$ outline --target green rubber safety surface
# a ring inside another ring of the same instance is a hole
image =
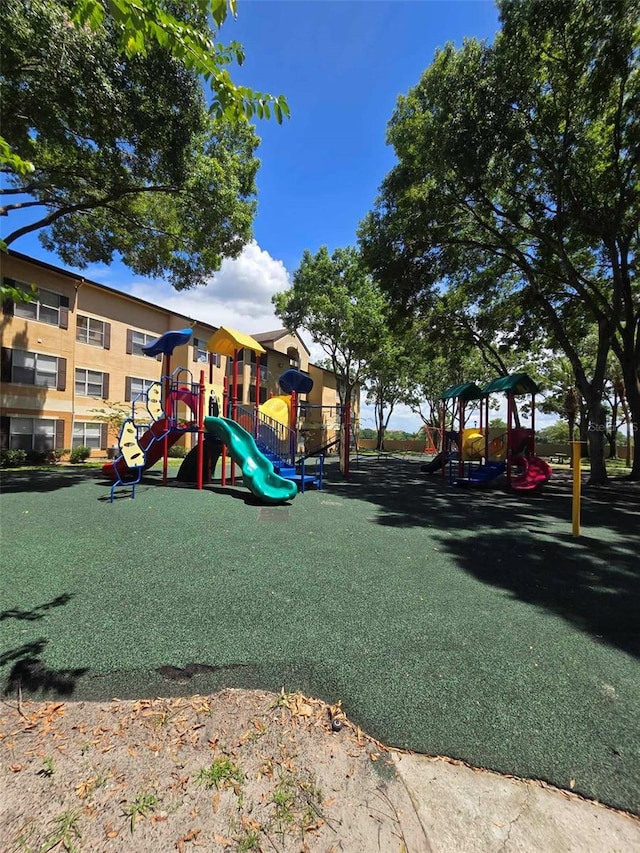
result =
[[[349,717],[381,741],[430,754],[443,754],[517,776],[537,778],[640,814],[640,493],[629,485],[584,494],[582,538],[572,538],[570,483],[554,480],[539,494],[512,496],[498,489],[468,490],[447,486],[438,475],[423,475],[414,461],[368,459],[354,465],[349,483],[330,467],[324,491],[309,491],[284,506],[260,506],[244,487],[161,487],[158,473],[148,473],[131,501],[128,490],[119,489],[114,504],[99,471],[64,470],[6,473],[1,497],[3,582],[0,609],[0,677],[4,691],[89,699],[205,693],[227,686],[296,690],[342,703]]]

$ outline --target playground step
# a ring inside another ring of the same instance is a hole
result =
[[[284,478],[297,483],[299,491],[303,492],[308,486],[316,486],[316,488],[320,488],[320,483],[319,478],[312,475],[304,475],[304,477],[300,474],[285,475],[281,474]]]
[[[295,467],[283,464],[278,466],[274,465],[276,472],[282,477],[286,479],[290,479],[298,475]]]
[[[491,462],[472,469],[469,477],[458,477],[455,481],[456,485],[486,485],[495,480],[503,474],[505,469],[504,463],[491,463]]]

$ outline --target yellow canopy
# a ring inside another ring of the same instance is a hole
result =
[[[235,352],[242,349],[248,349],[258,354],[267,352],[255,339],[248,335],[227,327],[221,326],[211,337],[208,342],[207,347],[208,351],[231,357],[233,357]]]

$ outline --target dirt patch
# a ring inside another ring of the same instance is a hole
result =
[[[212,696],[99,703],[47,702],[4,702],[0,707],[0,849],[4,851],[109,851],[180,851],[340,851],[422,851],[428,846],[404,785],[396,778],[388,750],[348,721],[340,708],[297,694],[226,690]]]

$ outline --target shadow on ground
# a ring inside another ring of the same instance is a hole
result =
[[[541,492],[515,495],[500,487],[478,490],[451,486],[438,475],[425,475],[414,461],[366,459],[354,467],[349,482],[343,482],[333,471],[330,492],[342,498],[369,502],[378,506],[378,514],[368,519],[377,524],[395,527],[428,527],[440,542],[439,549],[453,557],[458,566],[484,583],[507,590],[515,598],[558,614],[592,637],[636,656],[640,656],[640,561],[640,492],[636,486],[625,482],[602,489],[585,491],[582,509],[582,536],[576,540],[571,534],[571,482],[559,477]]]
[[[0,653],[0,681],[5,681],[4,692],[5,697],[22,691],[31,694],[70,696],[74,691],[77,680],[88,672],[88,668],[68,669],[53,669],[44,662],[45,652],[50,641],[42,637]],[[66,593],[27,611],[19,608],[2,611],[0,615],[0,621],[12,619],[32,622],[44,619],[50,610],[63,606],[71,600],[72,595]],[[10,670],[5,674],[2,669],[10,665]]]
[[[63,468],[57,467],[51,470],[40,469],[34,470],[8,470],[3,473],[1,492],[5,494],[10,494],[22,492],[50,492],[65,488],[71,487],[85,481],[89,478],[97,478],[102,476],[100,470],[91,468],[85,469]]]

